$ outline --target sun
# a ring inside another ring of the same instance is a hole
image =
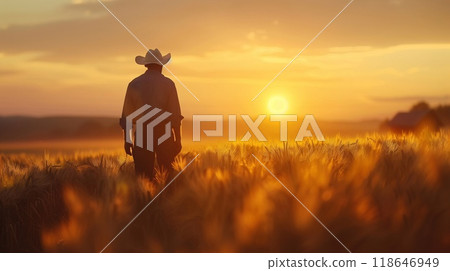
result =
[[[274,96],[270,98],[268,102],[268,109],[270,114],[283,114],[287,112],[288,108],[288,103],[287,99],[281,96]]]

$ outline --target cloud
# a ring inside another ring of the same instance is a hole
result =
[[[104,3],[150,48],[158,47],[177,55],[203,55],[207,52],[239,49],[249,41],[254,42],[261,46],[286,48],[286,53],[291,49],[299,50],[345,5],[346,1],[329,0],[325,1],[279,1],[275,4],[270,0],[256,1],[217,1],[195,0],[188,3],[183,1],[165,1],[121,0]],[[29,52],[43,52],[42,60],[80,63],[97,61],[97,59],[142,53],[143,49],[97,1],[80,1],[62,6],[60,11],[72,19],[29,25],[14,25],[0,31],[0,51],[9,54]],[[326,54],[329,47],[351,47],[356,48],[385,47],[401,44],[450,42],[448,31],[450,24],[450,2],[441,0],[436,0],[431,3],[419,0],[401,1],[385,0],[381,1],[357,1],[334,22],[308,50],[306,54]]]
[[[0,69],[0,77],[13,75],[16,74],[21,73],[17,70],[7,69]]]
[[[307,0],[253,1],[213,1],[199,0],[187,1],[179,0],[169,1],[117,0],[104,3],[150,48],[158,47],[164,53],[171,52],[173,57],[170,68],[201,100],[210,102],[199,107],[187,91],[179,86],[179,96],[185,111],[193,112],[205,108],[213,112],[218,107],[233,112],[249,107],[248,101],[304,47],[346,4],[348,0],[331,0],[315,1]],[[254,109],[268,97],[279,91],[286,92],[293,102],[310,107],[304,108],[321,114],[349,116],[356,110],[369,114],[386,113],[386,106],[397,110],[398,104],[425,97],[436,101],[446,93],[450,42],[448,31],[450,24],[450,2],[441,0],[429,1],[410,0],[406,1],[381,0],[377,1],[356,1],[262,94]],[[95,0],[60,3],[57,9],[63,19],[11,25],[0,31],[0,90],[0,95],[8,106],[0,109],[3,114],[20,112],[41,113],[65,113],[80,114],[79,109],[84,113],[119,114],[127,83],[143,71],[143,67],[134,64],[134,56],[144,54],[142,46]],[[26,98],[27,105],[16,102]]]

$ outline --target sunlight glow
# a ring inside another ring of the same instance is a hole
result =
[[[288,102],[285,97],[279,96],[274,96],[270,98],[268,104],[268,109],[270,114],[283,114],[287,112],[289,105],[288,107]]]

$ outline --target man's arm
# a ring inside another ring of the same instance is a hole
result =
[[[180,124],[177,125],[173,127],[174,134],[175,138],[175,142],[180,142],[181,144],[181,121]]]
[[[171,82],[169,95],[169,99],[168,110],[172,115],[172,128],[174,132],[175,140],[175,141],[180,149],[181,151],[181,122],[184,117],[181,114],[181,109],[175,84]]]
[[[126,142],[126,117],[131,113],[132,113],[133,106],[132,89],[131,84],[129,84],[126,93],[123,106],[122,115],[120,119],[120,126],[121,126],[123,130],[124,142],[124,149],[127,155],[132,155],[132,146],[134,146],[130,143]]]

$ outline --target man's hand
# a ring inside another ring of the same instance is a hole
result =
[[[125,142],[124,147],[126,154],[131,156],[132,154],[132,149],[133,145],[127,142]]]

